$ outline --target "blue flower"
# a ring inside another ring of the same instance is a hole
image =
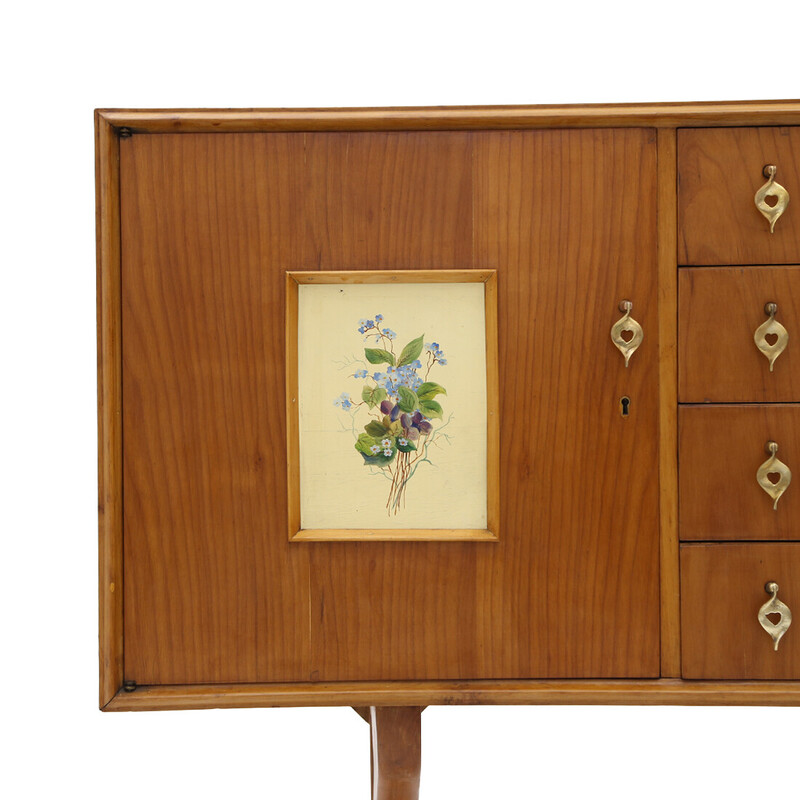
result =
[[[376,382],[380,382],[384,380],[386,377],[385,373],[375,372],[372,377]]]
[[[441,366],[447,365],[447,360],[443,358],[439,358],[438,361]]]
[[[352,400],[349,394],[344,391],[338,398],[333,401],[334,405],[340,407],[344,410],[349,410],[352,406]]]
[[[366,369],[360,369],[355,372],[354,375],[355,378],[366,378],[368,373]]]
[[[376,324],[382,321],[383,319],[383,315],[381,314],[376,314],[375,317]]]
[[[418,369],[422,367],[420,360],[415,360],[410,366],[415,369]]]
[[[390,339],[390,340],[396,338],[396,334],[395,332],[388,328],[384,328],[382,331],[383,335]]]

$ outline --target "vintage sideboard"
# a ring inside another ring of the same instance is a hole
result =
[[[420,709],[429,704],[800,704],[800,624],[791,628],[791,612],[800,610],[800,483],[790,479],[800,468],[800,101],[649,105],[301,110],[103,110],[96,112],[98,251],[100,596],[100,705],[105,711],[350,704],[373,725],[374,797],[415,797],[418,783]],[[293,450],[290,442],[295,319],[287,310],[288,274],[301,284],[326,273],[400,273],[407,269],[437,281],[438,271],[481,272],[496,286],[496,388],[488,392],[491,531],[484,537],[378,535],[334,538],[292,536]]]

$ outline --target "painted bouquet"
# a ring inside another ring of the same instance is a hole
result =
[[[407,486],[421,462],[428,461],[427,449],[444,426],[442,405],[434,398],[448,393],[440,384],[429,380],[430,372],[435,365],[444,366],[448,363],[437,341],[423,345],[424,335],[410,341],[398,355],[394,347],[397,334],[383,324],[383,316],[379,314],[372,319],[360,320],[358,331],[364,338],[365,343],[375,345],[364,349],[365,362],[378,367],[377,371],[363,368],[356,370],[351,377],[365,380],[361,393],[361,402],[355,402],[347,392],[333,402],[354,417],[361,410],[367,410],[369,420],[361,433],[353,426],[356,437],[355,448],[367,466],[379,469],[391,482],[386,508],[389,514],[396,514],[404,504]]]

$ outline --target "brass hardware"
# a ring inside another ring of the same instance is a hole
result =
[[[792,621],[792,615],[788,606],[777,598],[779,587],[776,582],[770,581],[765,586],[765,591],[773,596],[759,609],[758,619],[762,627],[771,637],[774,643],[774,651],[778,651],[779,642],[790,626]],[[768,614],[780,614],[780,619],[776,624],[769,619]]]
[[[643,340],[643,330],[640,324],[630,316],[634,304],[628,300],[624,300],[619,305],[619,310],[625,312],[623,317],[614,324],[611,330],[611,340],[625,358],[625,367],[627,368],[631,357]],[[626,340],[621,334],[629,332],[630,338]]]
[[[774,500],[773,509],[777,510],[778,501],[790,484],[792,476],[790,468],[777,458],[778,444],[772,441],[766,444],[766,449],[770,456],[757,470],[757,480],[762,489]],[[770,481],[768,475],[772,473],[780,475],[777,484]]]
[[[778,308],[776,303],[771,302],[766,304],[764,310],[770,318],[757,328],[754,334],[754,341],[759,350],[768,358],[771,372],[773,371],[774,363],[781,353],[786,349],[789,339],[789,334],[785,327],[774,318]],[[777,337],[775,342],[771,344],[767,340],[767,336]]]
[[[790,199],[788,191],[774,179],[778,168],[774,165],[766,165],[763,170],[763,175],[769,179],[756,193],[754,199],[755,204],[760,213],[767,219],[770,225],[770,233],[774,233],[774,226],[778,219],[785,211]],[[766,203],[766,198],[771,196],[777,199],[776,205],[772,206]]]

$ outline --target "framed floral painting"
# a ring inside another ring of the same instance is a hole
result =
[[[287,402],[289,537],[294,541],[357,540],[493,540],[498,538],[498,411],[496,273],[490,270],[287,272]]]

